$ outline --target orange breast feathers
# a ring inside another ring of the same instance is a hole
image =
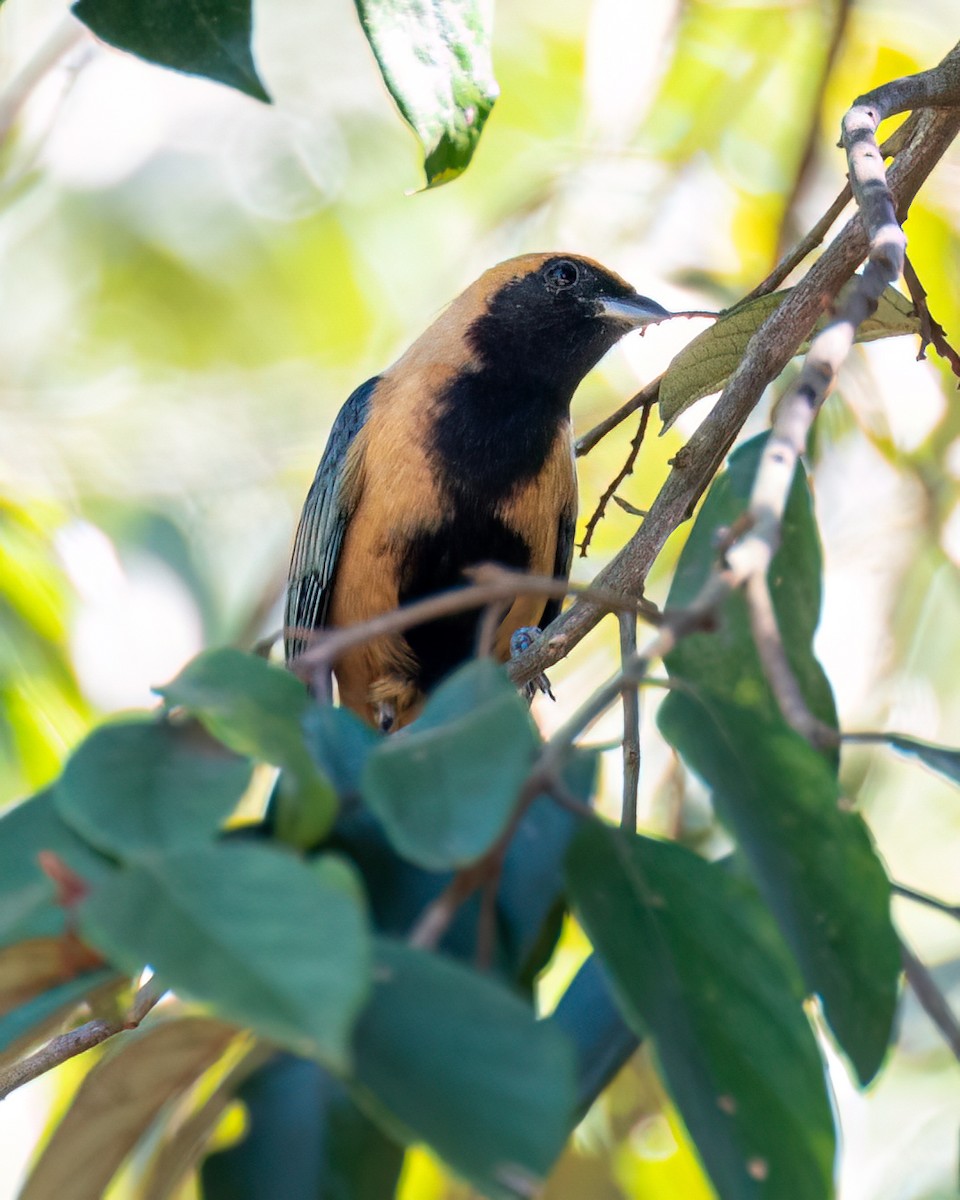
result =
[[[362,622],[396,607],[403,601],[403,580],[409,550],[424,534],[437,533],[451,517],[444,482],[429,454],[435,401],[454,372],[449,364],[432,363],[410,370],[385,373],[376,387],[368,419],[349,450],[346,474],[351,481],[350,516],[334,578],[327,624],[336,627]],[[522,540],[528,551],[527,567],[533,573],[553,575],[556,569],[560,515],[575,521],[577,494],[570,422],[562,422],[540,475],[518,486],[491,511],[493,516]],[[394,713],[390,727],[400,727],[416,717],[423,702],[417,659],[403,634],[378,638],[346,652],[334,667],[342,702],[372,723],[381,724],[383,712]],[[538,626],[546,605],[541,597],[520,597],[499,623],[494,650],[501,662],[509,658],[510,637],[519,626]],[[461,566],[474,565],[486,556],[479,545],[475,556],[468,556]],[[435,637],[445,637],[443,624],[435,625]]]

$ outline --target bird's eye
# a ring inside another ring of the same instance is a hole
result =
[[[544,278],[547,285],[552,291],[562,291],[572,287],[579,281],[580,273],[576,264],[568,260],[561,260],[547,266],[544,272]]]

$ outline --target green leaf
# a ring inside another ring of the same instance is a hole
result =
[[[767,903],[797,959],[808,990],[820,996],[826,1018],[864,1085],[874,1077],[889,1045],[896,1006],[900,966],[899,945],[890,920],[890,886],[861,816],[843,809],[836,777],[820,755],[800,736],[778,719],[763,720],[754,710],[714,696],[700,700],[676,691],[661,706],[658,719],[663,734],[711,789],[719,816],[734,834]]]
[[[52,792],[47,790],[11,809],[0,820],[0,945],[32,937],[61,934],[65,926],[65,912],[56,902],[56,890],[52,881],[39,869],[38,856],[41,851],[53,853],[71,870],[88,882],[96,882],[112,869],[112,864],[94,850],[61,820],[54,806]]]
[[[713,791],[718,814],[734,834],[801,967],[808,988],[821,996],[828,1021],[864,1082],[873,1077],[887,1048],[896,1000],[899,953],[889,914],[889,885],[860,816],[842,810],[835,775],[836,755],[822,756],[784,723],[757,656],[744,600],[739,594],[729,597],[716,632],[686,637],[666,659],[669,674],[687,683],[687,693],[673,692],[663,701],[658,718],[662,732]],[[820,608],[820,552],[812,507],[801,468],[797,471],[785,513],[781,545],[768,574],[770,589],[788,660],[812,713],[835,729],[836,716],[829,684],[811,649]],[[755,438],[731,457],[728,469],[713,485],[683,551],[668,599],[668,608],[684,607],[697,593],[715,562],[717,530],[733,523],[745,509],[765,438]]]
[[[638,1035],[651,1037],[663,1075],[721,1200],[823,1200],[832,1195],[834,1132],[823,1067],[813,1034],[802,1008],[803,987],[771,919],[750,885],[676,845],[591,825],[579,835],[567,863],[571,897],[588,934],[606,964],[624,1011]]]
[[[358,883],[344,885],[345,863],[307,865],[287,853],[262,845],[227,844],[202,848],[172,850],[123,869],[97,889],[79,908],[83,935],[118,964],[132,971],[148,962],[171,988],[212,1006],[227,1019],[247,1026],[300,1054],[343,1068],[348,1060],[348,1041],[356,1011],[365,998],[369,976],[369,947],[365,916],[358,899]]]
[[[83,973],[88,973],[102,965],[102,960],[74,937],[57,937],[31,938],[0,949],[0,1017],[43,993]]]
[[[105,967],[82,973],[39,994],[0,1017],[0,1069],[15,1057],[10,1051],[19,1045],[24,1047],[49,1035],[48,1024],[53,1018],[61,1026],[66,1018],[87,996],[113,980],[122,981],[113,968]]]
[[[301,723],[311,704],[304,685],[292,673],[269,664],[263,658],[226,647],[206,652],[191,661],[173,681],[157,690],[167,705],[183,707],[200,720],[210,733],[236,752],[283,768],[274,802],[277,833],[281,840],[307,849],[317,844],[329,829],[336,814],[336,798],[330,781],[318,770],[308,751]]]
[[[404,857],[429,870],[442,870],[474,861],[494,845],[515,810],[519,792],[537,753],[540,741],[525,704],[501,667],[484,658],[463,666],[434,692],[414,726],[381,742],[368,756],[362,777],[363,797],[381,820],[394,847]]]
[[[149,1167],[140,1178],[136,1200],[173,1200],[183,1195],[184,1185],[205,1155],[227,1109],[238,1100],[243,1100],[238,1091],[252,1074],[277,1054],[266,1043],[254,1042],[219,1080],[211,1093],[203,1087],[189,1115],[167,1123],[163,1131],[163,1139],[153,1156]],[[249,1126],[253,1119],[245,1102],[246,1117],[244,1139],[249,1136]],[[276,1180],[274,1195],[291,1195]],[[304,1059],[295,1059],[299,1063],[319,1071],[324,1069]],[[205,1186],[202,1192],[204,1200],[214,1200]],[[239,1185],[232,1200],[236,1200],[242,1189]],[[249,1179],[243,1183],[249,1189]],[[245,1195],[257,1195],[247,1190]]]
[[[77,0],[72,11],[98,37],[109,44],[156,64],[226,84],[262,101],[271,102],[258,75],[251,51],[252,25],[252,0],[133,0]]]
[[[340,798],[350,798],[359,794],[362,771],[370,752],[383,740],[383,736],[346,708],[312,704],[305,713],[302,724],[308,751],[319,769],[332,783]]]
[[[445,958],[382,939],[377,943],[374,997],[358,1022],[354,1040],[355,1077],[361,1099],[375,1102],[371,1111],[405,1140],[424,1140],[453,1168],[493,1200],[533,1194],[561,1151],[571,1126],[575,1092],[573,1054],[565,1036],[545,1022],[537,1022],[526,1004],[491,981]]]
[[[899,752],[916,758],[925,766],[955,783],[960,783],[960,750],[932,743],[897,733],[879,733],[875,734],[844,734],[844,743],[886,743]]]
[[[79,834],[106,853],[126,857],[211,838],[236,806],[249,783],[251,764],[227,752],[195,727],[141,721],[106,725],[94,731],[71,756],[53,794],[59,816]]]
[[[73,1200],[100,1200],[118,1168],[167,1103],[179,1096],[222,1056],[237,1034],[237,1030],[216,1020],[195,1016],[164,1021],[113,1041],[107,1055],[90,1070],[31,1173],[18,1200],[47,1200],[55,1196],[69,1196]]]
[[[813,639],[820,615],[822,562],[819,537],[805,473],[800,465],[795,476],[782,522],[781,543],[768,571],[768,583],[787,658],[811,712],[834,730],[838,722],[830,684],[812,649]],[[684,638],[665,661],[671,677],[684,679],[700,691],[710,691],[755,710],[760,715],[774,717],[780,713],[756,650],[745,599],[739,592],[728,598],[717,630]],[[680,556],[666,605],[672,609],[686,607],[695,599],[716,564],[718,532],[735,524],[745,511],[767,435],[763,434],[747,442],[730,456],[727,468],[713,483]],[[838,760],[835,752],[829,753],[832,763]]]
[[[304,1200],[385,1200],[394,1196],[405,1150],[386,1135],[355,1103],[343,1083],[317,1064],[280,1053],[242,1084],[237,1094],[248,1116],[248,1128],[242,1140],[208,1157],[200,1168],[203,1200],[272,1200],[300,1197]]]
[[[470,162],[486,120],[498,95],[491,58],[492,3],[488,0],[355,0],[361,23],[375,55],[386,84],[401,113],[423,145],[428,188],[457,178]]]
[[[702,397],[720,391],[743,357],[750,339],[789,294],[790,288],[745,301],[722,314],[714,324],[691,340],[671,361],[659,389],[659,410],[666,431],[680,414]],[[889,337],[920,333],[920,324],[911,300],[892,287],[887,287],[881,296],[876,312],[861,325],[857,332],[856,341],[867,342]],[[819,332],[831,318],[829,314],[820,318],[814,332]],[[855,283],[852,279],[840,292],[840,301]],[[798,349],[797,354],[804,354],[811,344],[807,340]]]

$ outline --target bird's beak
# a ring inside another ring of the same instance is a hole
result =
[[[633,296],[619,298],[599,297],[597,315],[629,328],[637,328],[669,318],[672,314],[653,300],[635,293]]]

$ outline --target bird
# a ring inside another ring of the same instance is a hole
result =
[[[534,253],[515,257],[490,268],[462,292],[390,367],[355,389],[339,412],[302,510],[290,564],[284,619],[285,657],[291,667],[309,646],[313,631],[361,622],[427,595],[464,585],[463,569],[484,561],[567,580],[574,548],[577,494],[570,405],[580,381],[626,332],[669,317],[668,311],[591,258],[566,253]],[[438,619],[346,650],[333,666],[341,703],[383,732],[399,729],[416,718],[429,691],[475,652],[479,615],[474,611]],[[514,600],[497,627],[493,653],[502,662],[510,657],[511,638],[520,629],[546,626],[560,611],[560,601],[525,595]]]

